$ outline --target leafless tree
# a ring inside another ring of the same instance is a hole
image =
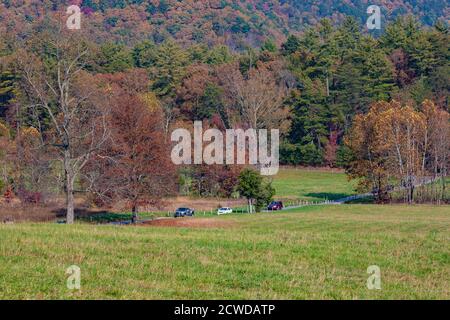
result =
[[[16,58],[16,68],[22,79],[22,85],[27,97],[30,113],[42,115],[37,121],[43,116],[49,119],[46,130],[41,132],[42,140],[42,152],[54,153],[56,159],[62,163],[65,179],[65,187],[67,211],[66,216],[68,225],[74,222],[74,190],[78,175],[94,153],[108,139],[109,133],[106,123],[106,116],[108,112],[107,104],[101,96],[95,94],[96,87],[92,76],[84,71],[88,54],[88,50],[83,40],[76,34],[63,30],[58,32],[44,33],[42,38],[27,42],[24,46],[29,50],[19,49]],[[47,56],[45,61],[38,56],[39,50],[45,47]]]
[[[277,83],[275,75],[263,65],[253,69],[249,70],[247,77],[243,76],[236,65],[234,64],[225,67],[227,68],[218,74],[225,89],[226,97],[226,101],[230,110],[239,110],[243,122],[253,129],[278,129],[282,132],[286,131],[289,126],[288,115],[289,117],[289,109],[282,105],[287,93],[287,89]]]

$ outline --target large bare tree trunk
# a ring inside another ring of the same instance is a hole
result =
[[[66,189],[67,189],[66,194],[66,207],[67,205],[66,220],[67,224],[73,224],[74,222],[75,217],[74,212],[74,197],[73,184],[73,180],[71,176],[66,174],[67,178],[67,182]]]
[[[441,177],[442,187],[441,199],[444,203],[446,196],[446,181],[445,176],[443,173]]]
[[[408,204],[413,204],[414,200],[414,186],[411,182],[408,189]]]
[[[135,203],[132,208],[132,223],[135,224],[137,222],[138,218],[138,211],[137,206]]]
[[[72,169],[70,165],[70,154],[69,150],[65,150],[64,155],[64,167],[66,183],[66,224],[73,224],[75,219],[74,210],[74,176],[72,172]]]

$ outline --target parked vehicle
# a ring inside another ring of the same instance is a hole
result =
[[[178,208],[175,212],[174,216],[175,218],[180,217],[190,216],[194,216],[195,212],[193,209],[187,208]]]
[[[274,201],[270,203],[267,209],[270,211],[275,211],[284,209],[283,208],[283,203],[280,201]]]
[[[229,214],[233,213],[233,212],[232,208],[226,207],[222,207],[224,208],[219,208],[217,212],[218,215]]]

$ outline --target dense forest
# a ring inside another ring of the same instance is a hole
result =
[[[14,194],[26,201],[39,202],[43,195],[63,191],[73,196],[77,188],[91,191],[93,201],[102,204],[118,197],[128,199],[134,209],[142,202],[176,193],[229,196],[235,191],[240,168],[232,166],[199,166],[177,169],[171,165],[167,140],[173,128],[192,128],[193,121],[202,119],[204,127],[229,128],[281,129],[281,164],[293,165],[344,167],[351,175],[367,178],[360,183],[363,190],[378,190],[380,202],[393,180],[412,190],[420,177],[435,179],[447,176],[448,152],[449,35],[447,23],[436,19],[444,10],[439,3],[416,17],[402,16],[387,24],[380,35],[366,32],[360,18],[345,17],[315,21],[295,32],[296,19],[307,19],[309,10],[327,15],[329,8],[293,4],[296,1],[216,1],[160,1],[83,1],[83,27],[78,31],[64,31],[65,11],[52,15],[34,1],[3,1],[0,23],[2,35],[0,49],[0,192],[9,197]],[[235,28],[229,24],[223,27],[233,40],[229,42],[204,27],[204,22],[227,21],[227,14],[240,17],[236,12],[243,13],[242,25]],[[403,151],[404,142],[395,139],[400,134],[410,134],[410,119],[414,119],[414,135],[407,141],[412,147]],[[156,30],[147,20],[150,15],[163,21]],[[393,112],[406,115],[387,123],[381,122]],[[394,8],[411,8],[407,1],[398,1]],[[339,12],[346,13],[354,5],[349,1]],[[193,25],[203,33],[195,42]],[[374,108],[380,104],[384,112],[380,119]],[[46,5],[58,8],[58,1],[43,1]],[[256,17],[265,18],[259,22],[266,30],[256,28]],[[388,137],[379,126],[396,132]],[[250,30],[261,37],[251,42]],[[387,143],[370,145],[370,139]],[[437,21],[431,26],[425,26],[420,19],[426,22]],[[249,19],[245,12],[253,12],[255,16]],[[429,2],[414,1],[419,7]],[[169,32],[176,25],[179,31]],[[373,127],[363,125],[367,120]]]
[[[238,88],[249,89],[256,85],[273,96],[272,105],[282,111],[270,115],[269,119],[261,119],[258,126],[279,127],[283,132],[282,163],[287,164],[322,165],[326,164],[342,166],[345,161],[345,151],[342,147],[342,138],[348,129],[355,114],[366,112],[373,101],[394,99],[416,106],[426,99],[434,100],[441,108],[448,109],[448,30],[446,24],[440,23],[426,29],[412,17],[400,18],[386,27],[386,31],[379,39],[362,33],[362,27],[350,16],[336,28],[326,19],[308,29],[300,36],[291,35],[280,47],[269,39],[259,48],[250,47],[242,51],[234,51],[224,45],[208,46],[200,44],[181,46],[171,38],[158,45],[148,39],[131,46],[109,41],[99,44],[86,40],[89,47],[90,60],[84,68],[93,74],[121,73],[134,69],[146,70],[149,77],[148,98],[164,107],[167,125],[172,121],[190,121],[206,119],[228,127],[236,120],[232,113],[239,102],[234,100]],[[14,97],[16,75],[4,65],[1,76],[0,116],[5,120]],[[14,38],[4,37],[2,45],[2,56],[14,56]]]
[[[367,11],[368,5],[377,5],[381,7],[383,29],[387,22],[392,22],[399,16],[412,14],[424,25],[432,26],[440,19],[449,20],[448,2],[439,0],[380,0],[376,1],[360,0],[325,0],[321,1],[273,0],[146,0],[73,0],[69,1],[59,0],[5,0],[0,2],[0,33],[27,33],[30,22],[38,22],[52,14],[62,13],[68,4],[75,4],[80,6],[84,14],[83,27],[93,40],[102,42],[107,39],[131,44],[148,39],[156,43],[172,38],[183,44],[198,43],[210,45],[224,44],[233,49],[242,49],[249,45],[260,46],[269,38],[275,39],[278,45],[290,34],[294,34],[304,30],[309,26],[315,25],[323,18],[329,18],[334,24],[342,22],[346,16],[353,16],[359,24],[364,24],[368,16]]]

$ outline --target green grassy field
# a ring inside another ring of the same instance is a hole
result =
[[[308,207],[283,213],[269,213],[209,218],[218,223],[225,223],[223,228],[125,227],[81,224],[72,226],[53,224],[26,224],[0,225],[0,299],[39,299],[55,298],[172,299],[284,299],[419,299],[450,299],[450,211],[450,207],[412,206],[341,205]],[[71,291],[66,288],[66,267],[76,264],[81,268],[81,291]],[[368,275],[366,271],[369,265],[378,265],[381,270],[381,290],[369,290],[366,286]]]
[[[276,197],[280,197],[304,200],[312,201],[335,200],[356,194],[354,193],[355,182],[349,182],[345,173],[336,173],[328,171],[297,169],[281,169],[273,181],[273,185],[276,190]]]
[[[306,207],[277,213],[245,214],[225,216],[202,216],[192,219],[176,220],[191,223],[191,227],[118,226],[89,224],[84,221],[72,226],[53,223],[0,225],[0,299],[192,299],[450,299],[450,206],[411,206],[342,205]],[[353,186],[342,173],[288,169],[280,171],[274,182],[278,197],[315,201],[337,199],[354,194]],[[72,291],[66,288],[66,268],[74,264],[81,268],[81,291]],[[381,290],[369,290],[366,285],[368,276],[367,267],[377,265],[381,270]]]

